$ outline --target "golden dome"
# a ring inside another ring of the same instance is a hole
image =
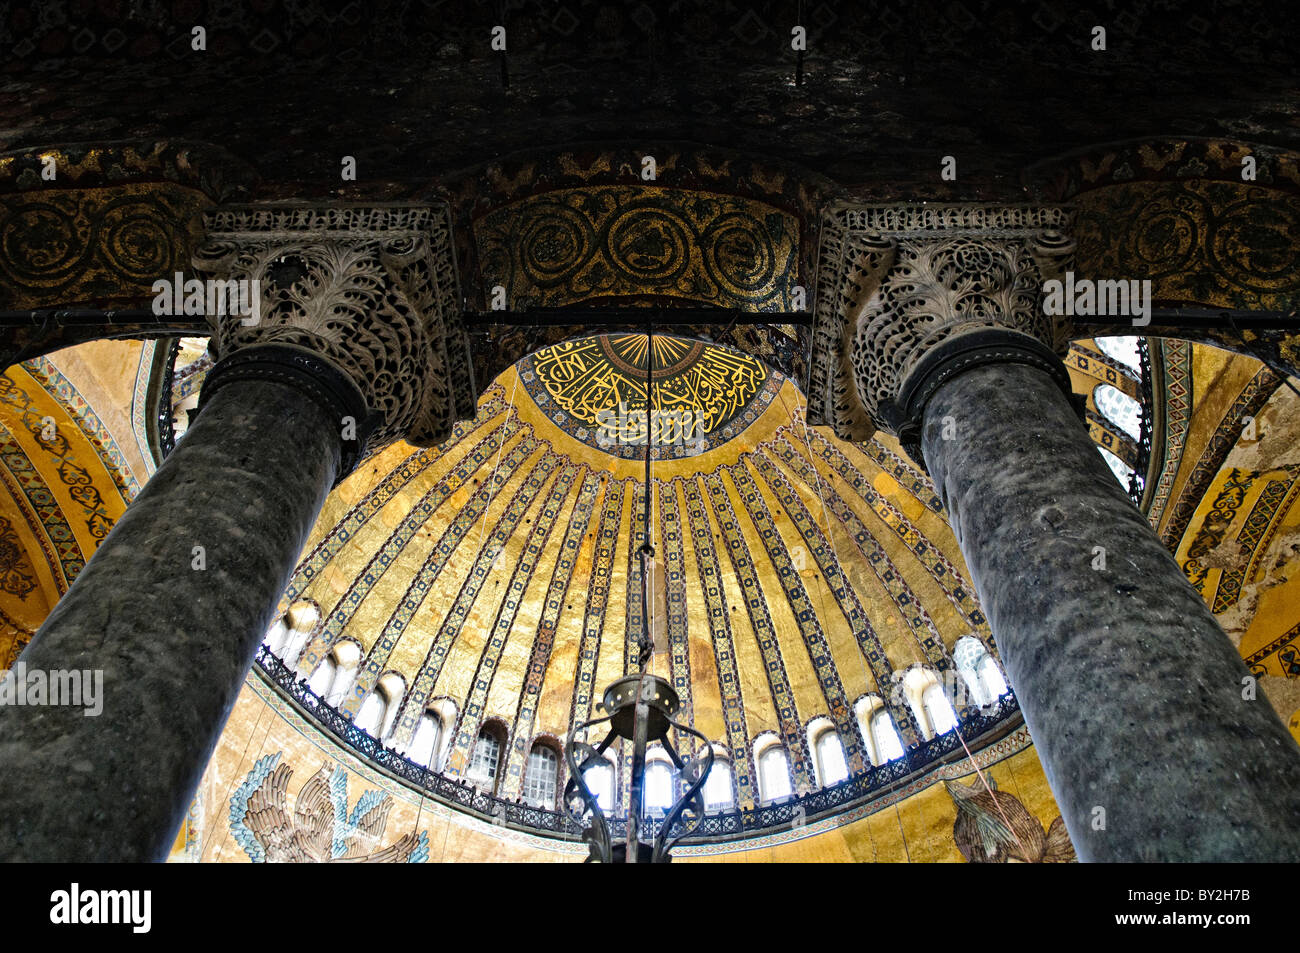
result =
[[[402,751],[429,706],[451,704],[457,724],[441,762],[444,772],[462,775],[482,726],[497,721],[510,741],[498,794],[517,797],[528,752],[538,736],[564,740],[572,724],[589,719],[605,685],[629,671],[642,626],[638,559],[643,517],[646,337],[632,334],[581,339],[537,351],[500,376],[480,399],[477,416],[436,449],[396,445],[370,459],[331,495],[284,601],[316,606],[321,622],[291,663],[309,677],[341,643],[356,646],[359,674],[337,707],[352,718],[384,680],[394,713],[381,729],[386,743]],[[884,704],[905,740],[915,744],[933,733],[901,678],[910,669],[950,670],[953,647],[965,635],[993,645],[933,488],[885,436],[861,448],[804,425],[802,398],[793,383],[753,358],[701,342],[657,336],[650,435],[653,442],[651,671],[669,679],[683,701],[683,719],[728,752],[739,806],[760,802],[754,746],[770,733],[786,748],[796,793],[823,786],[808,729],[829,721],[838,733],[850,774],[871,768],[860,716]]]

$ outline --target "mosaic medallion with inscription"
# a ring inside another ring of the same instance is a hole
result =
[[[620,458],[641,459],[648,439],[652,446],[652,458],[678,458],[696,455],[735,437],[755,420],[779,390],[783,377],[750,356],[698,341],[658,335],[653,338],[652,383],[654,408],[647,421],[647,358],[650,350],[645,334],[602,335],[563,343],[534,352],[520,363],[521,378],[531,397],[557,426],[574,438]]]

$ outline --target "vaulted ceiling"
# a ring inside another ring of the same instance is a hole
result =
[[[353,715],[386,671],[401,674],[406,693],[393,744],[405,743],[430,700],[447,696],[462,714],[449,761],[460,774],[483,721],[500,718],[513,741],[505,794],[515,796],[521,763],[535,734],[564,739],[572,721],[587,721],[605,686],[631,669],[642,624],[637,553],[642,540],[643,445],[622,443],[639,425],[619,431],[595,417],[608,406],[644,410],[644,337],[625,337],[542,351],[500,378],[481,401],[478,416],[444,446],[409,459],[397,450],[374,459],[342,487],[327,508],[286,598],[314,601],[324,621],[303,653],[302,671],[309,672],[339,639],[356,640],[363,652],[362,674],[340,707]],[[793,385],[749,357],[670,340],[672,354],[654,393],[659,414],[689,399],[702,421],[683,441],[674,419],[655,416],[651,540],[656,552],[650,620],[656,648],[649,667],[677,686],[688,722],[736,754],[738,793],[750,801],[756,790],[749,752],[756,735],[775,730],[789,747],[797,787],[817,787],[804,728],[818,715],[838,725],[852,771],[869,767],[855,721],[854,702],[867,693],[890,699],[895,675],[917,664],[938,667],[963,634],[992,641],[936,497],[923,477],[885,443],[852,448],[802,426],[802,400]],[[895,717],[910,726],[906,703]]]
[[[510,152],[613,139],[650,150],[667,142],[688,141],[787,160],[840,184],[875,194],[981,197],[1016,193],[1022,171],[1034,161],[1100,142],[1173,134],[1247,139],[1283,149],[1300,147],[1300,101],[1294,80],[1294,29],[1274,4],[1244,0],[1184,6],[1157,2],[1069,4],[1058,0],[893,0],[864,4],[757,2],[620,3],[578,0],[467,4],[443,0],[342,7],[317,0],[283,5],[112,3],[64,5],[34,1],[7,5],[0,27],[5,79],[0,150],[118,139],[165,138],[204,141],[227,149],[263,177],[263,194],[404,198],[447,181],[454,170],[483,166]],[[800,86],[790,30],[799,22],[808,30]],[[340,161],[345,154],[357,158],[356,182],[341,181]],[[957,181],[939,181],[942,156],[957,158]],[[506,27],[506,54],[491,49],[491,29]],[[192,28],[206,29],[206,50],[192,50]],[[1093,50],[1093,27],[1106,28],[1106,50]]]

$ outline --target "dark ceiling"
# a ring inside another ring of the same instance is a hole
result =
[[[1053,0],[1001,3],[955,0],[851,4],[692,2],[648,3],[534,0],[478,4],[423,0],[349,3],[51,2],[13,2],[0,13],[0,152],[81,142],[174,138],[212,142],[244,160],[263,178],[262,195],[402,198],[426,192],[511,152],[611,141],[651,153],[662,142],[691,142],[789,161],[863,195],[983,198],[1017,192],[1027,164],[1092,144],[1146,136],[1222,136],[1293,150],[1300,147],[1300,88],[1296,75],[1296,30],[1281,2],[1091,2],[1079,10]],[[790,28],[801,21],[809,33],[801,86],[796,86]],[[506,86],[500,56],[488,46],[493,24],[507,27]],[[940,161],[947,154],[957,160],[957,183],[940,182]],[[340,181],[341,156],[357,157],[357,182]],[[207,51],[191,51],[191,26],[207,30]],[[1095,24],[1107,29],[1107,51],[1089,48]]]

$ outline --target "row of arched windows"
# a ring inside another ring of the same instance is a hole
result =
[[[924,668],[911,669],[902,679],[902,692],[924,737],[928,739],[955,729],[959,720],[950,695],[960,704],[985,708],[1010,691],[996,661],[978,638],[965,637],[956,643],[953,658],[959,679],[948,692],[936,671]],[[876,766],[903,757],[905,749],[891,713],[880,696],[865,695],[855,708],[869,760]],[[756,739],[753,750],[760,804],[778,803],[794,794],[788,754],[776,733],[768,732]],[[842,740],[832,721],[823,717],[810,722],[806,733],[818,784],[825,788],[846,780],[850,775]],[[681,792],[667,755],[648,754],[645,803],[647,811],[666,810]],[[707,811],[735,808],[732,765],[721,746],[715,746],[715,762],[703,789]],[[588,783],[602,804],[606,803],[592,784],[588,772]]]
[[[901,693],[926,739],[942,734],[957,726],[957,714],[949,697],[983,707],[994,703],[1009,690],[996,661],[979,639],[968,636],[958,640],[952,656],[959,680],[948,693],[936,672],[919,666],[906,672],[900,682]],[[403,753],[411,762],[436,772],[442,769],[457,716],[455,704],[440,698],[423,712]],[[904,746],[891,712],[880,695],[863,696],[854,709],[870,763],[880,765],[904,756]],[[361,658],[360,645],[341,639],[311,674],[307,686],[328,704],[339,707],[354,683]],[[755,739],[753,751],[760,804],[776,803],[794,794],[788,754],[775,732],[766,732]],[[361,703],[353,724],[380,740],[390,739],[407,686],[400,675],[390,672],[383,675]],[[523,800],[534,806],[556,809],[560,785],[560,752],[549,743],[536,742],[527,756],[522,788]],[[821,716],[808,724],[807,737],[818,785],[828,787],[846,780],[850,774],[842,740],[831,720]],[[504,726],[493,720],[482,725],[466,770],[466,779],[490,793],[497,794],[503,767],[506,734]],[[295,664],[320,616],[311,603],[297,603],[267,632],[267,646],[288,664]],[[676,770],[662,747],[648,750],[643,801],[647,814],[667,811],[682,791]],[[721,745],[714,745],[715,763],[702,789],[707,811],[725,811],[735,808],[735,787],[730,755]],[[604,811],[612,811],[617,803],[618,772],[612,752],[606,761],[588,768],[583,778]]]
[[[525,763],[521,794],[524,802],[533,806],[553,810],[557,808],[560,785],[560,754],[558,748],[550,743],[538,741],[533,744]],[[474,746],[465,778],[480,788],[493,794],[498,794],[504,764],[505,736],[504,726],[494,721],[482,725]]]
[[[1111,384],[1103,383],[1096,386],[1093,391],[1093,401],[1099,413],[1119,432],[1126,434],[1134,441],[1141,441],[1141,404]],[[1142,370],[1137,337],[1130,336],[1102,337],[1095,338],[1094,343],[1098,349],[1129,370],[1128,377],[1139,381]],[[1100,452],[1121,484],[1127,488],[1135,471],[1108,449],[1099,446]]]

